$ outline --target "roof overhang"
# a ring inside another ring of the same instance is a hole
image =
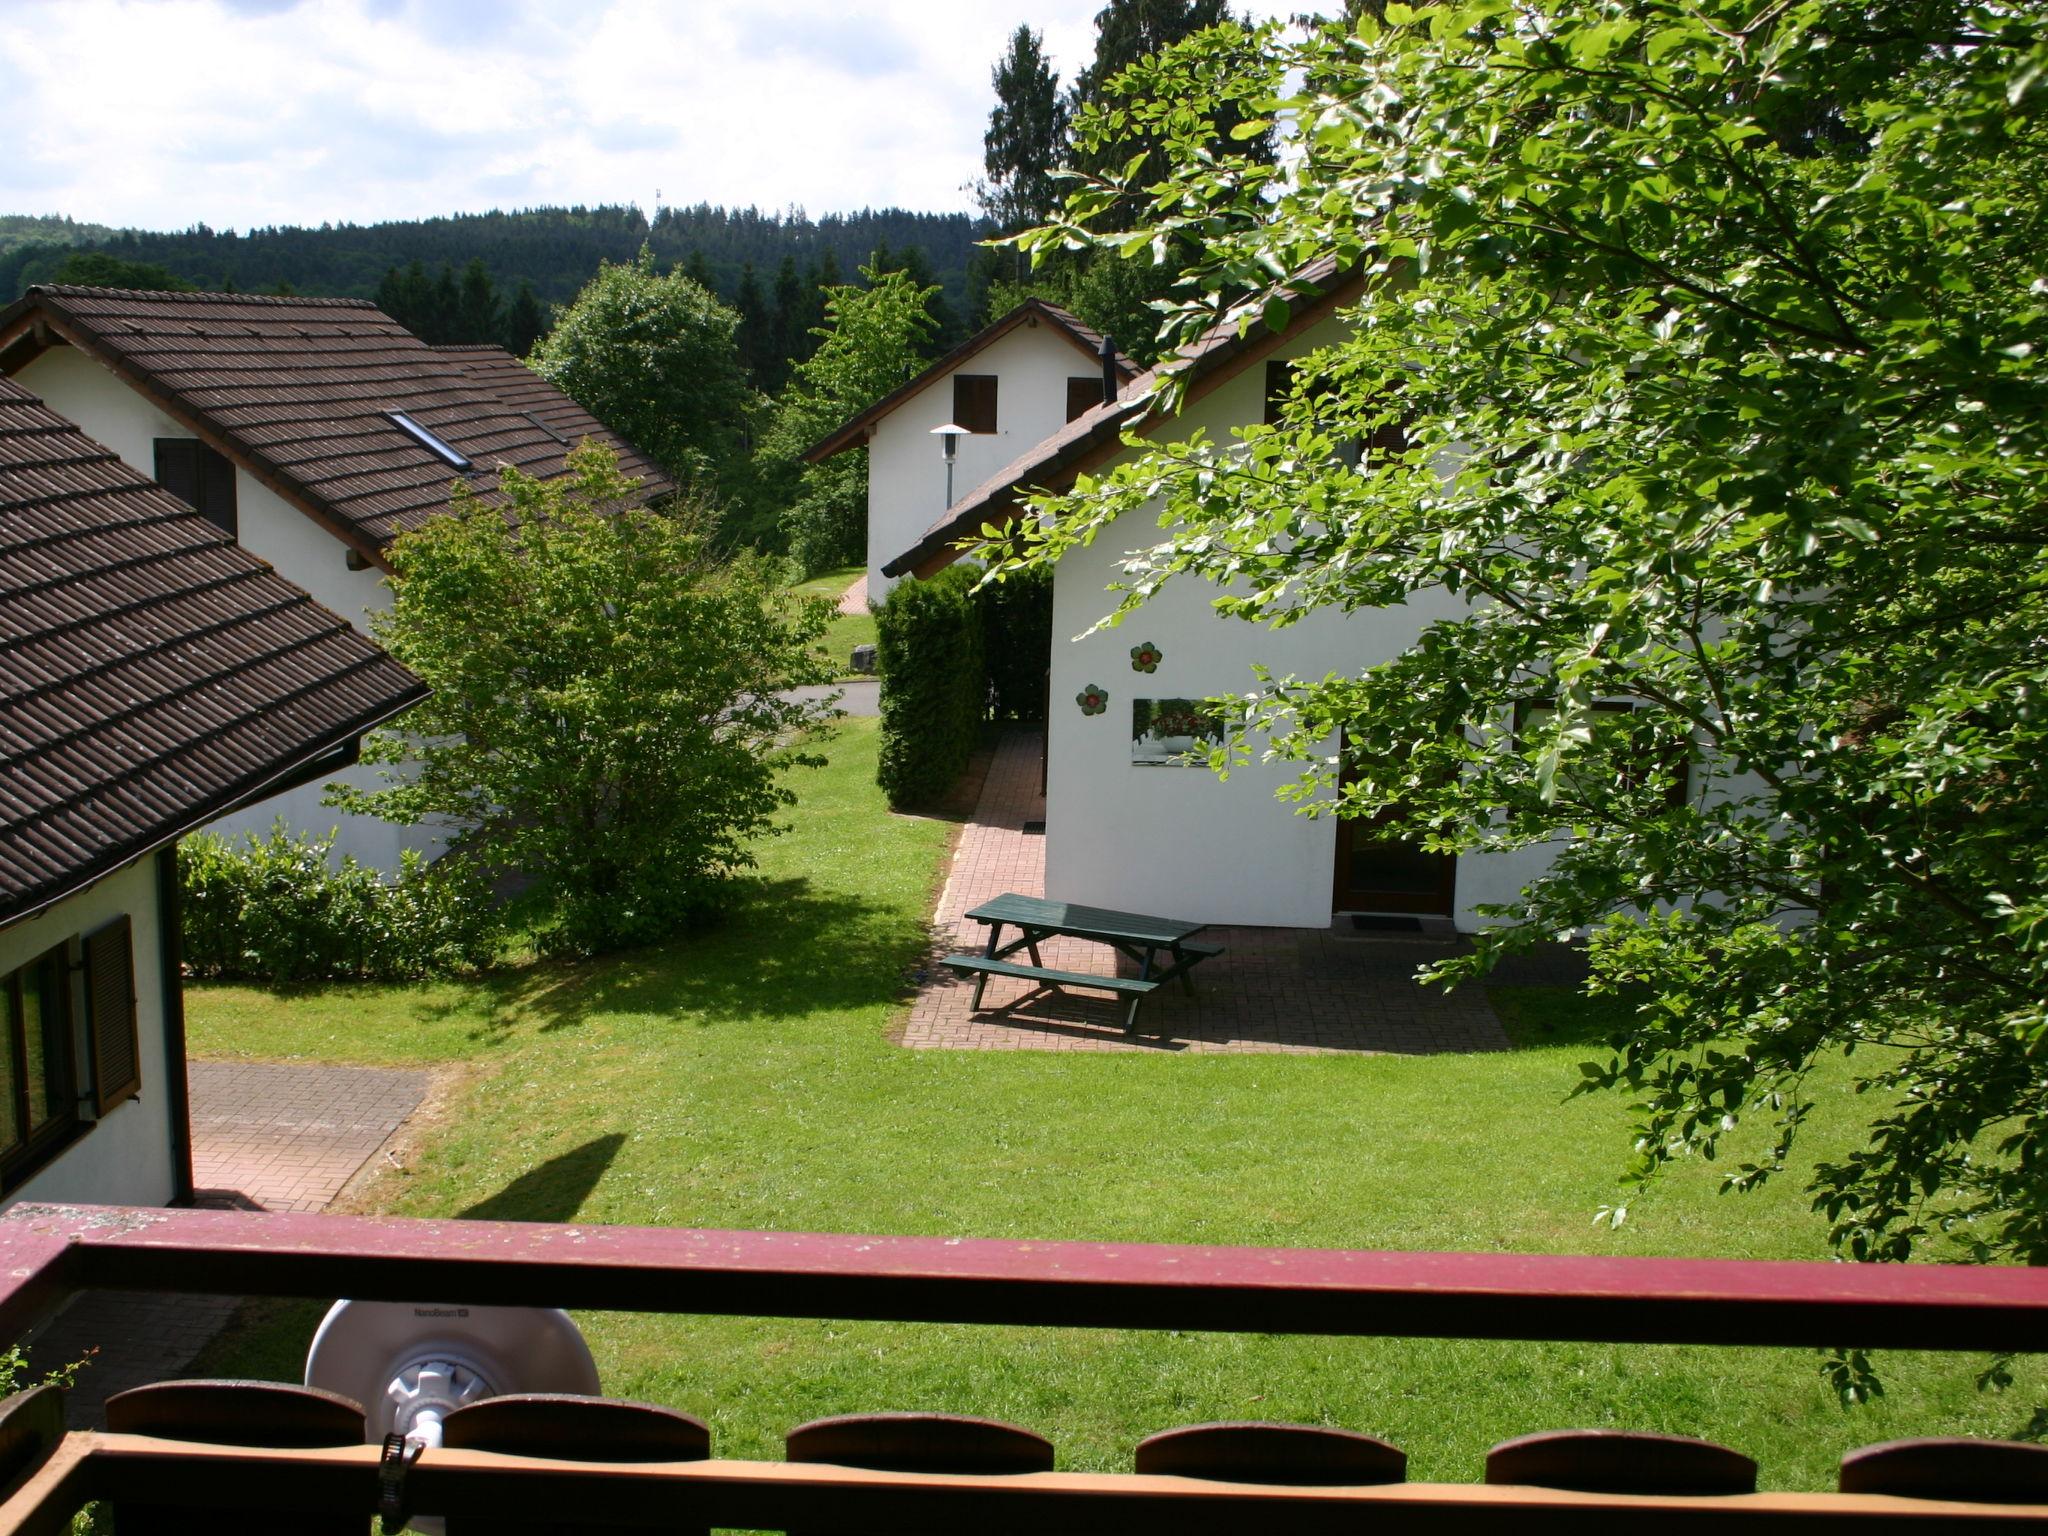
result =
[[[36,917],[211,822],[271,796],[323,777],[359,759],[360,737],[423,701],[432,690],[418,681],[401,698],[307,744],[283,763],[272,765],[204,801],[175,820],[134,841],[110,849],[62,880],[40,890],[19,907],[0,912],[0,931]]]
[[[1153,393],[1145,388],[1111,406],[1106,403],[1078,421],[1086,426],[1081,432],[1056,434],[1024,461],[1005,470],[957,504],[912,547],[881,566],[882,575],[929,577],[962,557],[986,524],[997,523],[1029,494],[1064,491],[1080,475],[1098,469],[1124,449],[1127,429],[1149,437],[1171,416],[1147,413]],[[1291,305],[1289,324],[1275,332],[1258,322],[1241,335],[1213,329],[1197,351],[1179,365],[1188,372],[1181,410],[1281,348],[1365,290],[1366,274],[1352,271],[1321,284],[1313,298]]]
[[[802,453],[804,461],[816,464],[867,441],[878,422],[945,374],[957,368],[1009,332],[1027,324],[1044,323],[1099,368],[1101,337],[1081,329],[1076,318],[1036,297],[1029,298],[925,368],[920,374],[875,402]],[[1116,364],[1119,377],[1126,383],[1140,375],[1136,364],[1118,352]]]
[[[0,372],[11,376],[52,345],[69,344],[93,359],[162,413],[274,493],[376,568],[390,575],[393,569],[383,547],[334,514],[321,500],[289,476],[256,462],[219,433],[199,420],[174,397],[101,345],[90,327],[50,305],[41,295],[31,293],[0,312]]]

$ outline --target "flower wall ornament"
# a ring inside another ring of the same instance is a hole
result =
[[[1159,663],[1163,658],[1163,651],[1155,644],[1148,641],[1133,647],[1130,652],[1133,671],[1149,674],[1155,672]]]
[[[1100,715],[1105,712],[1109,697],[1107,690],[1091,683],[1076,695],[1076,701],[1084,716]]]

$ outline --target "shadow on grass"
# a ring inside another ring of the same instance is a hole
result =
[[[927,924],[910,913],[865,903],[850,893],[821,891],[805,878],[735,881],[733,902],[721,920],[665,944],[582,962],[546,962],[478,980],[449,1001],[426,1009],[429,1019],[481,1012],[486,1016],[470,1037],[486,1044],[499,1044],[525,1023],[546,1033],[579,1025],[595,1014],[689,1015],[702,1028],[737,1019],[798,1020],[813,1014],[892,1003],[905,995],[914,969],[931,951]]]
[[[460,1219],[565,1223],[574,1219],[627,1140],[624,1134],[615,1132],[596,1138],[544,1162],[522,1174],[504,1188],[458,1213]]]
[[[1597,1050],[1607,1050],[1610,1041],[1630,1030],[1639,998],[1590,997],[1576,987],[1548,985],[1488,986],[1487,996],[1514,1048],[1588,1047]]]

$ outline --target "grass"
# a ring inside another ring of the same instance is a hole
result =
[[[849,662],[852,650],[857,645],[874,644],[876,640],[876,623],[872,614],[864,610],[858,613],[834,615],[819,645],[841,669],[841,680],[862,675],[851,672]],[[804,582],[791,589],[797,595],[830,597],[836,601],[851,584],[865,574],[866,566],[854,565],[829,571]]]
[[[1591,1225],[1626,1153],[1626,1108],[1612,1098],[1569,1099],[1587,1004],[1534,989],[1494,994],[1523,1048],[1493,1055],[1416,1057],[1181,1056],[907,1052],[886,1036],[918,957],[948,827],[886,813],[873,786],[874,723],[840,726],[828,768],[803,776],[794,832],[767,845],[725,924],[666,948],[576,967],[537,967],[475,983],[273,992],[196,986],[187,1001],[194,1053],[381,1063],[462,1062],[466,1086],[402,1175],[386,1173],[368,1201],[395,1213],[727,1227],[1307,1246],[1823,1258],[1821,1233],[1794,1180],[1742,1197],[1718,1195],[1712,1167],[1682,1168],[1613,1233]],[[1174,1423],[1249,1417],[1339,1424],[1383,1435],[1410,1451],[1412,1478],[1473,1480],[1490,1443],[1534,1429],[1607,1424],[1710,1436],[1758,1457],[1766,1487],[1825,1488],[1844,1449],[1906,1434],[2012,1434],[2048,1384],[2032,1363],[2004,1398],[1975,1392],[1972,1359],[1919,1354],[1882,1356],[1889,1394],[1854,1412],[1836,1406],[1807,1351],[1309,1338],[582,1314],[609,1392],[676,1405],[711,1420],[722,1455],[778,1456],[783,1429],[822,1413],[909,1407],[992,1414],[1047,1432],[1071,1468],[1127,1468],[1135,1440]],[[317,1307],[257,1305],[200,1364],[207,1373],[296,1376]],[[1808,1155],[1841,1150],[1850,1132],[1842,1116],[1819,1124]]]

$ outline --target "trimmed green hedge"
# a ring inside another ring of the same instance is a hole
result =
[[[988,686],[984,663],[982,609],[971,591],[980,574],[978,568],[957,563],[930,580],[900,581],[876,610],[878,664],[882,679],[880,760],[877,779],[894,808],[928,804],[944,795],[966,767],[988,712]]]
[[[1052,568],[1042,566],[1015,573],[981,588],[974,596],[980,609],[991,715],[997,720],[1040,721],[1046,718],[1048,673],[1052,635]]]
[[[460,857],[427,865],[416,852],[406,852],[395,882],[346,855],[330,861],[333,834],[322,840],[289,830],[280,820],[265,839],[249,834],[240,845],[206,832],[187,837],[178,847],[184,961],[197,977],[236,977],[279,983],[337,980],[397,980],[485,967],[499,953],[502,918],[490,893]]]

